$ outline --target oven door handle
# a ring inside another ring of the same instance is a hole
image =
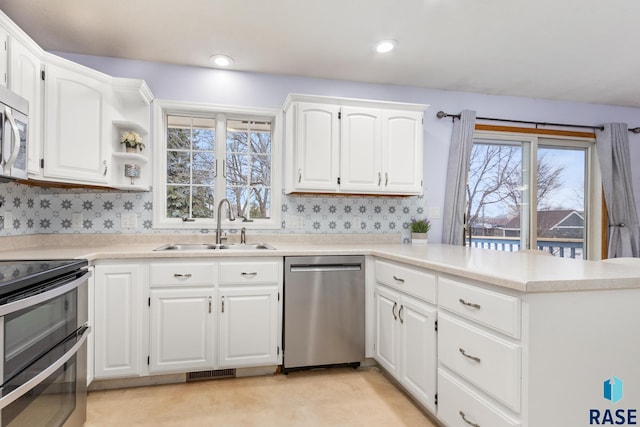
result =
[[[61,285],[41,293],[0,306],[0,316],[5,316],[12,313],[38,304],[49,300],[66,293],[78,287],[82,284],[86,282],[91,273],[89,270],[85,270],[80,273],[81,275],[70,281],[62,284]]]
[[[0,399],[0,410],[6,407],[30,391],[45,380],[66,363],[77,353],[79,349],[86,341],[91,330],[90,326],[85,325],[77,330],[76,335],[80,337],[74,346],[70,349],[60,358],[44,370],[11,392],[1,398]]]

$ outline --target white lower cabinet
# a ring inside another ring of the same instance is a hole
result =
[[[436,337],[435,324],[437,312],[435,308],[417,299],[392,290],[384,286],[377,285],[375,295],[376,332],[375,337],[375,357],[379,364],[393,376],[411,393],[413,397],[430,410],[435,412],[436,376]]]
[[[275,285],[258,287],[238,288],[220,288],[220,295],[218,365],[222,368],[275,365],[278,361],[279,351],[279,340],[278,317],[279,301],[278,289]]]
[[[218,364],[221,368],[265,366],[281,363],[280,355],[282,323],[282,306],[281,302],[283,269],[282,258],[267,258],[258,260],[244,259],[226,260],[219,263],[219,315]]]
[[[100,264],[95,266],[94,358],[94,379],[100,379],[138,376],[141,372],[142,351],[143,335],[142,329],[143,295],[143,266],[139,263],[120,263],[116,264]]]
[[[437,413],[438,417],[446,426],[453,427],[485,426],[496,427],[513,427],[521,425],[519,421],[511,417],[503,412],[472,389],[456,379],[441,368],[438,372],[438,409]]]
[[[149,368],[150,373],[165,372],[182,372],[203,369],[211,369],[214,365],[214,344],[215,340],[214,315],[214,289],[212,288],[150,289],[150,345]]]

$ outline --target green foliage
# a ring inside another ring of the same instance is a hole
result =
[[[427,219],[423,219],[417,220],[413,219],[410,226],[412,232],[415,233],[428,233],[431,227],[431,222]]]

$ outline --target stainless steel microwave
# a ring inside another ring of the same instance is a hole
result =
[[[27,163],[28,153],[27,149],[28,133],[28,113],[29,105],[28,101],[3,86],[0,86],[0,182],[15,179],[27,179]]]

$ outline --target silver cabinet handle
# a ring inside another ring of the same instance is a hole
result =
[[[223,295],[221,298],[221,312],[224,313],[224,308],[225,298]]]
[[[301,181],[302,176],[301,171],[301,169],[299,169],[298,172],[298,183],[302,182]]]
[[[399,310],[398,315],[400,319],[401,324],[405,323],[404,322],[402,315],[402,310],[403,312],[404,307],[405,306],[401,305]]]
[[[223,178],[224,178],[228,177],[226,175],[226,160],[222,160],[222,174]]]
[[[467,354],[463,348],[459,348],[459,351],[463,356],[472,360],[479,363],[481,362],[481,359],[478,357]]]
[[[211,313],[212,311],[212,297],[208,297],[208,312]]]
[[[461,298],[460,297],[459,302],[462,304],[466,306],[474,308],[479,309],[481,308],[480,304],[472,303],[470,303]]]
[[[103,175],[104,176],[108,175],[107,174],[108,168],[106,159],[105,161],[103,161],[104,168]]]
[[[189,273],[185,274],[176,273],[175,272],[174,277],[179,278],[183,278],[187,279],[192,277],[192,274]]]
[[[385,172],[385,187],[388,186],[388,174],[389,173]]]
[[[381,172],[378,172],[378,186],[382,185],[381,184],[381,180],[382,178],[381,176]]]
[[[258,273],[256,272],[243,272],[240,274],[244,277],[253,277],[257,276]]]
[[[392,313],[395,321],[396,319],[397,321],[397,316],[395,312],[395,310],[397,306],[397,302],[394,302],[394,304],[392,308]]]
[[[404,279],[397,277],[394,275],[393,274],[393,279],[400,283],[404,283],[405,281]]]
[[[479,424],[471,422],[471,421],[466,418],[466,416],[463,411],[459,411],[459,414],[462,418],[464,422],[473,427],[481,427]]]
[[[215,162],[214,171],[214,178],[216,178],[218,174],[218,161],[216,158]]]

